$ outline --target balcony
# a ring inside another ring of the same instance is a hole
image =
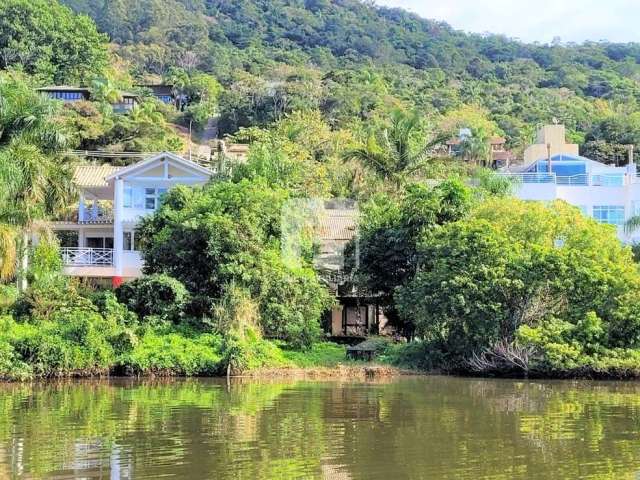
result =
[[[113,266],[113,249],[65,247],[61,249],[63,265],[69,267],[94,266]]]
[[[554,173],[534,172],[528,172],[526,173],[519,173],[499,174],[499,175],[513,180],[514,182],[528,184],[554,184],[564,186],[591,186],[614,187],[621,187],[630,183],[636,183],[636,177],[628,177],[626,174],[596,174],[592,175],[586,174],[581,174],[570,176],[559,176]]]
[[[106,205],[101,202],[101,204],[95,204],[82,206],[78,211],[78,215],[77,216],[79,224],[113,224],[113,211],[111,205]]]

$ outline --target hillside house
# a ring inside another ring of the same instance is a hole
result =
[[[633,158],[633,150],[630,150],[628,166],[618,167],[604,164],[579,155],[578,145],[565,143],[565,127],[561,125],[547,125],[540,129],[535,143],[528,147],[525,152],[525,165],[516,167],[502,173],[517,180],[516,194],[519,198],[527,200],[548,201],[559,199],[577,207],[586,215],[594,218],[599,222],[616,226],[619,238],[626,243],[637,243],[640,239],[640,232],[625,234],[624,223],[632,216],[640,214],[640,181]]]
[[[68,103],[80,101],[89,101],[91,96],[90,90],[84,87],[62,86],[49,86],[45,87],[39,88],[37,90],[52,99],[59,100]]]
[[[81,101],[92,101],[91,90],[85,87],[61,86],[48,86],[36,89],[47,97],[55,100],[59,100],[65,103],[71,103]],[[117,102],[111,104],[115,113],[128,114],[139,102],[139,95],[131,92],[120,92],[121,99]]]
[[[388,333],[387,320],[374,295],[361,293],[355,289],[351,280],[345,273],[345,249],[357,233],[358,209],[356,202],[325,201],[324,208],[320,213],[317,234],[318,252],[314,260],[315,267],[331,291],[336,295],[338,302],[327,315],[324,327],[331,336],[351,338],[358,337],[365,337],[372,334]]]
[[[506,139],[502,137],[490,137],[487,141],[490,147],[492,166],[494,168],[508,167],[515,158],[515,155],[510,151],[506,149]],[[467,139],[471,137],[472,133],[470,129],[464,128],[459,130],[458,136],[446,142],[448,156],[459,156],[461,153],[463,142]]]
[[[160,200],[167,190],[177,185],[200,185],[207,182],[212,174],[209,170],[174,154],[165,152],[143,160],[127,167],[103,166],[78,166],[75,172],[74,181],[80,191],[80,199],[77,207],[67,219],[50,223],[50,227],[56,232],[61,240],[64,271],[67,275],[88,278],[103,282],[107,280],[114,286],[118,286],[125,280],[140,277],[143,264],[140,253],[136,248],[135,229],[141,218],[152,213],[158,208]]]

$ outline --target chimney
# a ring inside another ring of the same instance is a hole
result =
[[[547,142],[548,165],[548,172],[549,174],[553,173],[552,170],[551,148],[551,144]]]

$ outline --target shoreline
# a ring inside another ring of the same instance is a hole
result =
[[[231,373],[227,378],[234,379],[313,379],[317,380],[348,379],[360,380],[381,379],[389,379],[403,376],[426,375],[430,372],[404,369],[387,365],[373,363],[359,365],[339,364],[334,366],[318,367],[267,367],[243,372]],[[23,379],[0,378],[0,383],[11,384],[42,383],[71,380],[114,379],[173,379],[201,378],[226,379],[226,375],[185,375],[166,370],[127,374],[117,371],[113,372],[72,372],[62,375],[43,376]]]

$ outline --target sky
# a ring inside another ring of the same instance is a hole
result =
[[[457,29],[478,33],[499,33],[528,42],[537,41],[547,43],[558,37],[564,42],[582,42],[586,40],[607,40],[615,42],[640,42],[640,0],[376,0],[377,4],[383,6],[402,7],[426,18],[445,21]]]

